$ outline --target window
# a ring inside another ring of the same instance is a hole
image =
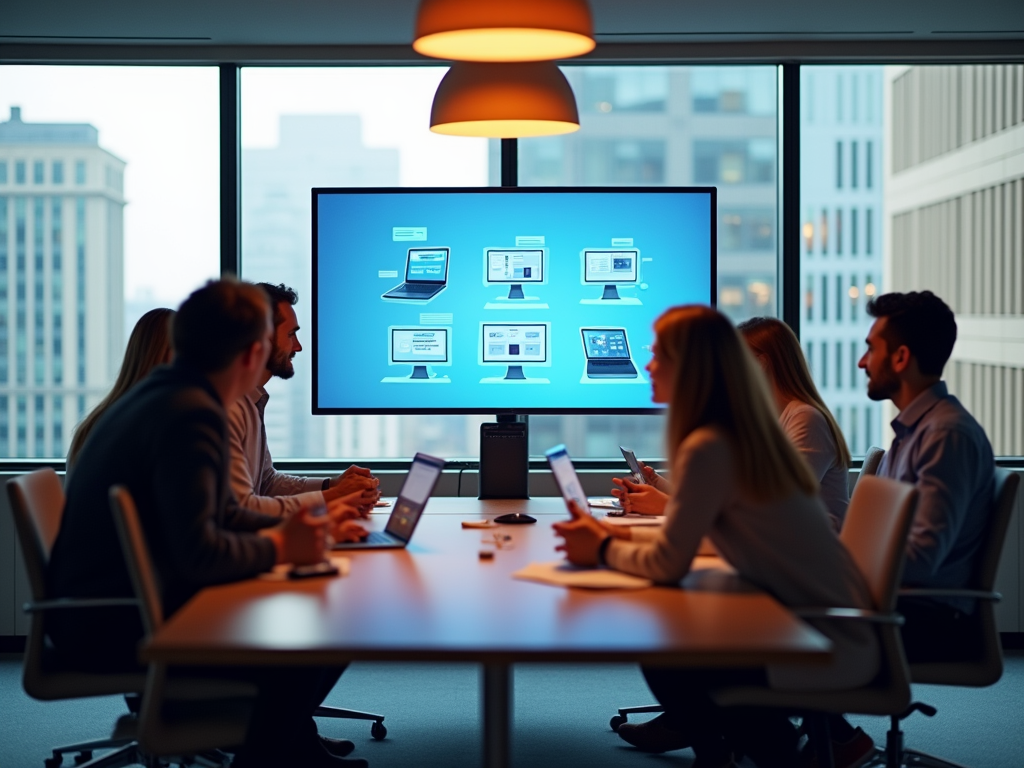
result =
[[[835,366],[835,387],[840,390],[843,387],[842,374],[843,363],[842,362],[842,342],[837,341],[835,344],[835,354],[834,358]]]
[[[852,208],[850,212],[850,249],[851,255],[856,256],[858,253],[858,223],[858,208]]]
[[[849,142],[847,174],[842,185],[809,172],[801,176],[801,210],[834,211],[834,248],[858,257],[856,275],[846,269],[851,311],[827,324],[820,313],[809,314],[801,325],[801,342],[811,349],[820,344],[842,345],[848,375],[841,379],[830,365],[814,369],[828,406],[849,416],[842,426],[855,454],[874,444],[886,445],[892,432],[883,420],[886,410],[867,400],[864,376],[857,367],[871,320],[860,304],[885,291],[931,290],[944,299],[972,332],[961,337],[943,375],[950,389],[984,426],[998,456],[1024,453],[1024,431],[1017,420],[997,416],[1021,411],[1023,367],[1009,350],[1021,342],[1020,320],[1024,315],[1024,289],[1020,277],[1020,203],[1024,188],[1019,141],[1008,156],[1000,147],[1024,130],[1024,68],[1020,64],[971,66],[802,66],[802,91],[814,84],[815,92],[802,95],[801,160],[804,169],[835,160],[839,174],[839,145]],[[838,276],[840,270],[827,259],[814,262],[802,255],[803,274]],[[814,98],[814,120],[808,119]],[[843,224],[850,231],[844,243]]]
[[[820,223],[819,229],[820,233],[821,251],[822,255],[828,255],[828,232],[829,228],[828,219],[828,210],[823,208],[821,212]]]
[[[773,67],[616,67],[562,67],[580,103],[581,131],[567,136],[519,141],[519,184],[524,186],[650,183],[676,185],[704,184],[718,186],[718,306],[735,320],[776,313],[777,237],[776,147],[777,69]],[[629,444],[640,456],[663,454],[661,419],[624,416],[535,416],[530,418],[530,452],[536,455],[554,443],[565,442],[574,456],[610,456],[618,444]],[[658,98],[635,99],[636,106],[629,113],[607,94],[638,92],[643,81]],[[597,87],[605,104],[595,109]]]
[[[835,251],[837,255],[842,255],[843,251],[843,214],[842,210],[837,208],[835,214]]]
[[[0,161],[0,184],[8,184],[8,165],[6,161]]]
[[[843,148],[842,141],[836,141],[836,161],[835,170],[836,188],[841,189],[843,185]]]
[[[26,66],[0,66],[0,104],[19,105],[0,117],[0,168],[13,167],[15,186],[0,187],[0,457],[64,457],[76,423],[107,393],[120,367],[127,335],[140,315],[157,305],[175,307],[192,289],[219,273],[219,212],[218,77],[216,68],[158,67]]]
[[[842,275],[836,275],[835,279],[836,297],[836,322],[842,322],[842,309],[844,302],[844,287]]]
[[[311,416],[311,276],[310,188],[314,186],[483,186],[500,181],[498,144],[482,139],[443,136],[427,131],[432,99],[446,67],[400,68],[245,68],[241,74],[242,140],[242,276],[248,280],[284,283],[297,290],[301,342],[307,347],[294,358],[295,376],[290,380],[271,379],[267,387],[271,397],[266,413],[267,438],[273,457],[345,457],[352,458],[409,457],[419,450],[450,458],[478,456],[480,423],[493,420],[494,416]],[[550,146],[542,156],[544,173],[551,173]]]

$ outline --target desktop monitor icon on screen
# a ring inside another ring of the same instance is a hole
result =
[[[599,284],[604,286],[602,296],[598,299],[582,299],[580,304],[609,305],[640,305],[641,301],[634,297],[623,297],[619,295],[618,287],[634,287],[639,281],[639,270],[640,254],[638,249],[586,249],[581,252],[582,280],[583,285]]]
[[[549,384],[548,378],[527,377],[523,370],[523,366],[550,366],[549,342],[550,330],[550,323],[533,323],[511,324],[481,323],[480,363],[483,365],[507,367],[504,377],[489,377],[481,379],[482,384],[502,383]]]
[[[434,298],[447,287],[450,250],[446,247],[435,247],[431,248],[412,248],[408,249],[405,277],[405,282],[383,294],[382,299],[426,302]]]
[[[452,365],[451,344],[451,327],[393,326],[388,328],[388,364],[392,366],[412,365],[412,372],[409,376],[387,377],[382,379],[382,383],[451,383],[448,376],[438,376],[430,371],[430,367],[439,366],[448,366]]]
[[[509,287],[507,296],[500,296],[485,305],[485,309],[548,309],[548,304],[540,302],[539,297],[524,295],[523,285],[546,284],[547,280],[546,270],[547,253],[545,248],[485,248],[484,253],[484,284],[488,286],[496,285]]]

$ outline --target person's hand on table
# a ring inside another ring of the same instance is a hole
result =
[[[596,520],[605,530],[606,535],[610,535],[615,538],[625,540],[632,540],[631,529],[629,526],[615,525],[610,524],[607,520]]]
[[[326,502],[327,514],[334,527],[345,521],[368,517],[368,512],[363,512],[366,508],[364,497],[365,492],[357,491],[347,495],[331,499]]]
[[[554,531],[565,540],[562,544],[556,547],[557,551],[565,552],[566,557],[572,564],[587,566],[598,565],[598,554],[602,541],[611,534],[607,529],[587,512],[583,510],[574,502],[570,500],[567,504],[572,520],[553,524]]]
[[[359,508],[361,516],[367,517],[380,496],[379,487],[379,480],[374,476],[361,473],[370,471],[355,467],[346,472],[350,472],[354,468],[362,471],[353,472],[346,477],[344,474],[333,480],[329,488],[323,492],[325,502],[330,503],[340,499],[358,494],[358,497],[350,502]]]
[[[345,520],[333,528],[333,540],[338,543],[363,541],[368,535],[368,531],[359,523],[353,520]]]
[[[610,491],[620,502],[623,512],[630,513],[653,515],[663,515],[669,499],[668,495],[649,484],[639,484],[624,478],[613,478],[613,482],[617,486]]]
[[[331,519],[325,514],[315,514],[313,509],[303,508],[276,526],[259,531],[260,535],[270,538],[275,544],[277,563],[291,563],[297,565],[314,564],[325,560],[327,529]]]

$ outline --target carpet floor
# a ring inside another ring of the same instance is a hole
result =
[[[351,666],[329,698],[327,704],[383,713],[389,734],[382,743],[371,739],[367,722],[320,720],[322,734],[356,741],[356,755],[368,759],[373,768],[480,766],[479,671],[474,665],[356,663]],[[639,753],[620,740],[609,728],[608,721],[619,707],[653,702],[637,667],[621,665],[520,665],[515,668],[515,713],[513,761],[516,768],[600,768],[609,767],[688,768],[694,758],[689,749],[656,757]],[[916,686],[915,698],[938,706],[939,713],[933,720],[917,714],[906,723],[907,744],[975,768],[1021,768],[1024,764],[1024,653],[1008,654],[1004,678],[992,688],[979,690]],[[53,746],[106,735],[125,705],[117,698],[43,703],[28,698],[21,689],[19,657],[0,658],[0,768],[38,768]],[[887,722],[881,718],[852,718],[882,745]]]

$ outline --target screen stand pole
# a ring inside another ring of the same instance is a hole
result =
[[[528,417],[515,414],[499,414],[495,423],[481,423],[480,442],[479,494],[480,499],[514,498],[523,499],[529,498],[529,474]]]
[[[613,284],[605,284],[602,299],[605,300],[621,300],[617,290],[617,286]]]
[[[512,284],[510,287],[509,293],[507,298],[511,300],[518,299],[524,299],[525,297],[521,284]]]
[[[521,365],[508,365],[507,372],[504,378],[507,380],[523,380],[526,378]],[[501,416],[499,416],[499,421],[501,420]]]
[[[413,371],[410,377],[412,379],[429,379],[429,376],[427,368],[425,365],[417,365],[413,367]]]

